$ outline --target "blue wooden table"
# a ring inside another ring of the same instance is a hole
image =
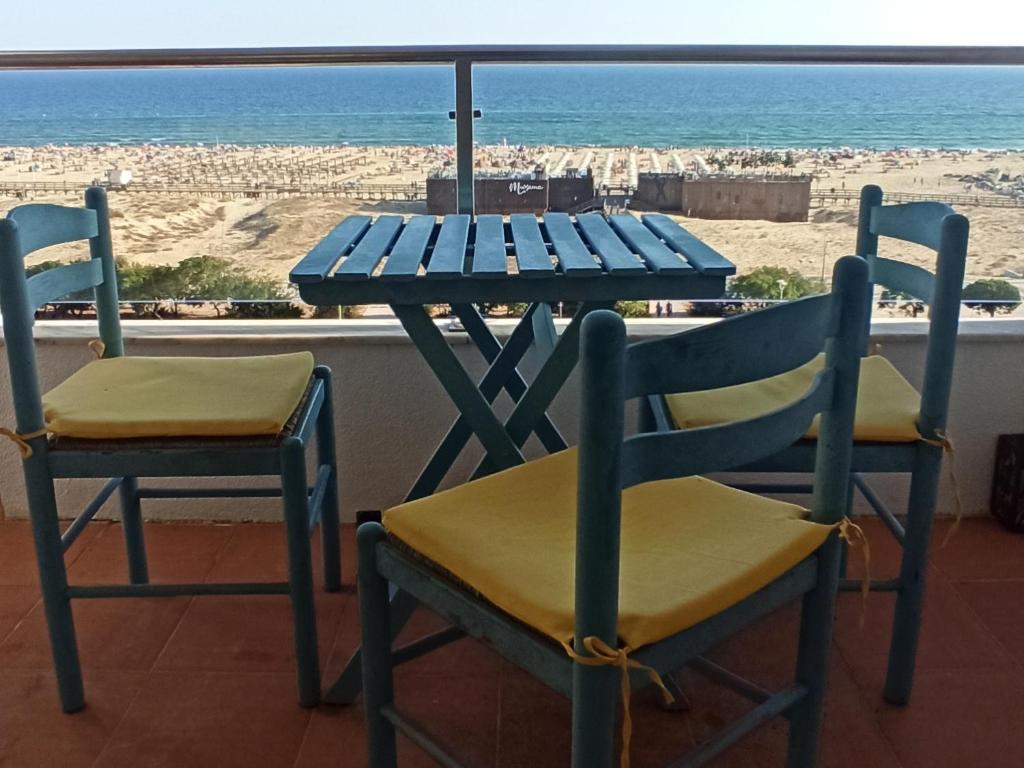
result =
[[[523,463],[522,447],[534,432],[546,450],[553,453],[568,446],[546,411],[577,363],[580,322],[591,311],[612,306],[619,300],[715,299],[724,293],[726,277],[736,272],[733,264],[667,216],[588,213],[573,217],[563,213],[546,213],[540,220],[532,215],[448,215],[439,220],[432,216],[350,216],[343,220],[292,270],[290,277],[305,302],[318,306],[388,304],[458,409],[458,417],[406,496],[407,501],[433,494],[474,433],[487,452],[474,477]],[[448,304],[490,367],[477,383],[466,372],[426,308],[432,304]],[[481,303],[500,304],[527,303],[529,309],[503,345],[494,335],[475,305]],[[325,700],[349,702],[359,690],[358,664],[352,661]],[[580,302],[578,310],[561,335],[556,334],[549,302]],[[516,367],[532,347],[543,360],[533,381],[527,384]],[[503,388],[515,404],[503,423],[490,407]],[[392,627],[400,628],[414,604],[396,597]],[[413,658],[421,649],[411,649],[404,657],[398,648],[396,658]]]

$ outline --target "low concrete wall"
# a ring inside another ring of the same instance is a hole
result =
[[[454,406],[396,323],[363,321],[220,323],[141,321],[125,323],[127,351],[132,355],[240,355],[309,349],[334,370],[341,497],[345,519],[353,520],[356,510],[386,508],[399,502],[455,416]],[[984,514],[987,509],[997,434],[1024,431],[1024,320],[1008,319],[963,321],[952,400],[950,432],[955,441],[960,487],[968,514]],[[39,364],[44,387],[51,387],[92,358],[86,343],[95,333],[90,323],[40,322],[37,326]],[[232,500],[207,500],[182,502],[146,501],[145,512],[149,518],[274,519],[280,516],[275,500]],[[873,338],[882,345],[882,351],[914,384],[920,384],[925,352],[924,322],[882,320],[874,326]],[[7,517],[23,517],[27,512],[19,458],[13,445],[0,441],[0,504]],[[571,442],[576,434],[578,385],[573,377],[555,402],[551,415]],[[58,492],[62,515],[72,516],[86,503],[99,483],[88,481],[59,481]],[[639,337],[670,332],[702,321],[690,320],[631,320],[630,334]],[[483,360],[462,334],[449,334],[453,348],[475,377],[485,372]],[[897,476],[877,484],[883,496],[896,510],[902,507],[907,483]],[[0,372],[0,426],[14,426],[5,359]],[[449,485],[468,475],[481,453],[475,440],[449,477]],[[944,474],[939,513],[949,515],[955,512],[948,474]],[[499,335],[510,332],[512,322],[496,322]],[[498,407],[507,414],[510,404],[503,394]],[[527,451],[536,456],[541,449],[532,441]],[[243,484],[257,481],[236,479],[228,482]],[[113,502],[103,512],[116,514]]]

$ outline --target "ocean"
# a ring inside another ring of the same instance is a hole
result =
[[[479,143],[494,143],[664,147],[669,146],[848,147],[869,148],[918,147],[1024,149],[1024,68],[944,67],[676,65],[480,65],[474,69],[476,105],[484,114],[474,127]],[[451,144],[455,126],[446,113],[455,106],[452,67],[342,67],[0,72],[0,145],[159,143],[308,144]]]

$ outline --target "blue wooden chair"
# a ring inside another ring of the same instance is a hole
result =
[[[863,260],[850,256],[837,263],[833,292],[680,334],[626,346],[623,320],[607,310],[586,317],[582,332],[582,421],[578,446],[397,507],[358,530],[364,696],[371,767],[395,766],[397,729],[446,766],[459,764],[398,708],[393,692],[391,639],[390,583],[448,619],[456,630],[426,641],[435,646],[463,632],[481,640],[573,700],[572,764],[578,768],[608,768],[614,761],[616,704],[623,698],[622,754],[629,761],[629,685],[648,686],[687,664],[755,700],[755,708],[675,765],[702,765],[754,728],[779,715],[790,718],[790,766],[816,764],[834,603],[840,567],[839,536],[850,532],[844,520],[867,269]],[[810,360],[826,349],[825,365],[806,390],[789,402],[756,419],[705,428],[624,436],[624,402],[654,394],[734,385],[787,371]],[[702,654],[746,624],[799,597],[803,604],[796,678],[792,687],[773,694],[703,659]],[[821,416],[812,511],[727,487],[697,475],[744,464],[777,452],[804,433],[817,413]]]
[[[869,355],[862,359],[850,481],[850,499],[857,488],[902,547],[901,569],[897,579],[872,581],[870,589],[897,592],[884,698],[892,704],[906,704],[911,693],[925,584],[926,565],[943,452],[952,448],[945,434],[969,231],[968,220],[941,202],[923,202],[882,206],[882,189],[869,184],[861,192],[856,253],[868,261],[871,282],[920,300],[931,308],[925,368],[920,394],[883,356]],[[748,418],[772,407],[772,403],[805,385],[821,365],[820,359],[794,373],[732,389],[650,398],[646,415],[649,424],[665,429],[705,426],[738,418]],[[806,437],[777,455],[754,463],[742,469],[761,472],[800,472],[812,469],[816,450],[813,429]],[[865,479],[865,473],[910,473],[911,479],[905,522],[887,508]],[[936,253],[936,273],[879,255],[879,238],[891,238],[925,246]],[[736,486],[756,492],[810,492],[808,485],[759,483]],[[868,312],[863,321],[861,349],[866,354],[871,319]],[[857,590],[860,582],[844,580],[840,588]],[[864,301],[870,306],[873,293],[871,285]]]
[[[320,521],[326,589],[337,592],[341,585],[337,494],[329,368],[314,365],[310,353],[249,358],[124,358],[106,193],[96,186],[86,191],[84,208],[32,204],[15,207],[0,223],[0,303],[17,425],[3,431],[21,450],[42,593],[62,707],[67,712],[78,711],[85,703],[71,605],[73,598],[134,597],[221,594],[289,594],[292,602],[300,704],[311,707],[319,702],[320,686],[309,536]],[[227,497],[282,496],[290,567],[288,582],[169,584],[149,584],[141,511],[143,498]],[[35,309],[60,297],[93,288],[104,358],[91,362],[47,394],[41,394],[32,331]],[[83,586],[68,584],[63,555],[114,491],[119,492],[130,584]],[[111,478],[84,511],[60,534],[54,483],[55,478]],[[140,488],[138,477],[212,477],[280,475],[279,488]],[[23,257],[48,246],[87,239],[91,258],[26,277]],[[315,432],[317,444],[317,474],[311,490],[307,485],[306,446]]]

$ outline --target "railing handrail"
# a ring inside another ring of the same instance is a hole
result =
[[[596,62],[621,63],[865,64],[916,65],[1024,65],[1024,46],[909,46],[811,45],[422,45],[410,46],[202,48],[0,51],[0,69],[128,68],[133,67],[388,64],[450,64],[460,59],[480,63],[592,63]]]

